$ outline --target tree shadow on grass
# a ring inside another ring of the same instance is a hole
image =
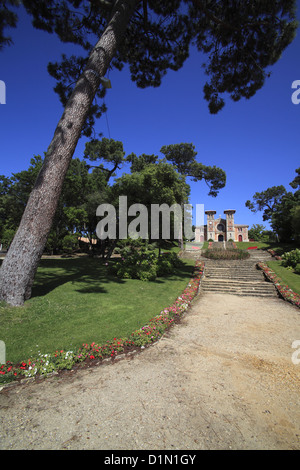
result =
[[[78,292],[83,293],[106,293],[105,284],[116,283],[122,284],[125,282],[109,274],[104,262],[100,259],[84,258],[75,258],[71,259],[47,259],[41,260],[32,290],[32,298],[46,295],[50,292],[64,284],[71,282],[78,284],[82,283],[82,287],[74,289]]]
[[[127,281],[118,278],[110,273],[105,264],[105,260],[92,258],[70,258],[48,259],[41,259],[32,290],[31,298],[36,297],[44,296],[58,287],[69,282],[82,283],[82,287],[76,289],[77,292],[83,293],[106,293],[105,284],[114,283],[123,284]],[[193,266],[185,263],[171,274],[157,278],[153,281],[146,281],[155,284],[162,284],[171,280],[177,281],[181,279],[185,279],[189,280],[193,272]],[[110,260],[110,266],[114,261]],[[0,260],[1,267],[2,260]]]

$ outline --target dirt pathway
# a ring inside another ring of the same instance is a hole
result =
[[[139,354],[115,363],[71,373],[67,376],[47,378],[42,383],[32,383],[2,390],[0,394],[0,449],[41,449],[176,450],[217,449],[300,449],[300,364],[293,363],[292,356],[299,357],[291,344],[300,338],[300,310],[281,300],[213,294],[202,294],[182,321],[157,343]]]

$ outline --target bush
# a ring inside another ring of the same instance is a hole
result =
[[[12,229],[6,229],[8,228],[4,229],[1,239],[1,243],[3,244],[3,249],[9,250],[8,249],[14,237],[16,230]]]
[[[174,270],[174,268],[179,268],[182,264],[182,262],[175,253],[171,252],[166,252],[161,255],[161,256],[157,258],[157,276],[163,276],[167,274],[171,274]]]
[[[165,253],[158,257],[153,250],[149,250],[143,247],[139,248],[126,246],[126,247],[120,250],[121,257],[121,261],[118,261],[112,269],[115,274],[120,278],[127,279],[139,279],[145,281],[150,281],[155,280],[157,276],[162,276],[170,274],[175,270],[173,269],[181,266],[183,262],[178,258],[176,254],[171,252]]]
[[[291,266],[293,268],[297,267],[295,266],[300,263],[300,249],[296,249],[289,252],[284,253],[281,258],[282,260],[281,264],[283,265],[281,266],[287,267]]]
[[[300,263],[298,263],[294,269],[294,271],[295,273],[300,275]]]
[[[204,257],[216,260],[238,260],[245,259],[249,258],[250,254],[247,251],[238,249],[225,250],[221,249],[217,250],[218,249],[214,249],[212,250],[206,250],[203,254]]]
[[[62,240],[62,248],[65,253],[70,253],[77,249],[78,247],[78,235],[76,234],[66,234]]]

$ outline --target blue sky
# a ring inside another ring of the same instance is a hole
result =
[[[258,223],[268,224],[262,221],[262,213],[253,214],[245,206],[246,199],[251,199],[254,193],[282,183],[289,190],[289,183],[295,178],[295,169],[300,166],[299,142],[300,120],[300,105],[292,104],[292,82],[300,79],[300,34],[272,69],[272,74],[263,87],[251,100],[241,100],[238,104],[228,100],[219,115],[210,115],[202,92],[205,79],[202,68],[204,57],[193,51],[182,69],[177,72],[168,72],[160,88],[140,90],[130,79],[129,73],[125,68],[122,72],[111,71],[109,76],[112,86],[105,99],[108,108],[107,117],[103,116],[96,125],[96,132],[123,142],[126,155],[132,152],[138,155],[145,153],[161,156],[160,148],[164,145],[186,142],[194,144],[197,152],[197,160],[207,165],[214,165],[223,169],[227,175],[227,183],[216,198],[209,197],[205,182],[191,183],[191,205],[204,204],[205,209],[217,210],[217,216],[227,209],[236,209],[235,222],[251,225]],[[47,73],[47,62],[59,60],[63,52],[69,55],[76,51],[75,46],[63,44],[54,36],[34,29],[29,17],[19,8],[19,21],[17,29],[10,30],[14,44],[3,51],[0,56],[0,79],[6,83],[6,105],[0,105],[0,173],[7,176],[27,168],[33,155],[43,155],[47,149],[63,110],[58,98],[53,89],[55,82]],[[82,158],[86,139],[80,139],[73,157]],[[124,166],[123,171],[129,172],[129,168]]]

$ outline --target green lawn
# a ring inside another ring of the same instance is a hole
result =
[[[258,249],[262,249],[264,250],[271,249],[275,251],[278,255],[282,255],[285,252],[293,250],[297,248],[299,248],[299,246],[295,244],[287,243],[261,242],[258,241],[254,242],[236,242],[237,247],[241,249],[247,249],[248,247],[257,246]]]
[[[15,363],[38,355],[38,352],[43,353],[54,352],[57,348],[66,350],[82,346],[83,342],[101,344],[116,337],[125,337],[138,328],[146,324],[149,319],[158,314],[165,307],[171,305],[185,288],[193,272],[194,260],[185,260],[183,267],[166,278],[159,278],[153,282],[145,282],[137,280],[121,280],[109,274],[108,268],[101,259],[77,258],[75,259],[45,259],[41,261],[36,277],[31,300],[27,301],[23,307],[8,307],[5,303],[0,303],[0,338],[6,344],[6,359]]]
[[[267,263],[268,265],[286,285],[296,293],[300,295],[300,275],[296,274],[292,271],[282,266],[280,261],[268,261]]]
[[[256,247],[259,249],[267,249],[269,248],[269,244],[268,243],[258,242],[235,242],[237,246],[237,248],[242,249],[246,249],[249,247]]]

